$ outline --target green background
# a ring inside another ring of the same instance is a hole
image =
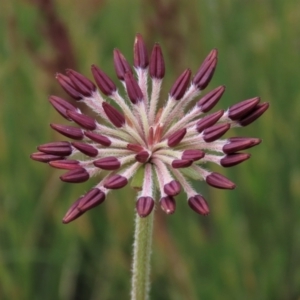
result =
[[[150,50],[155,41],[161,44],[166,60],[165,94],[179,74],[189,66],[194,73],[211,48],[219,48],[219,61],[217,70],[208,90],[224,83],[228,89],[216,109],[225,108],[239,101],[259,95],[272,104],[264,116],[248,127],[231,131],[231,135],[252,136],[264,139],[262,144],[250,150],[252,159],[229,170],[214,168],[227,176],[238,185],[235,191],[214,190],[199,182],[198,188],[209,201],[212,213],[207,217],[201,217],[189,209],[184,196],[177,200],[177,212],[170,217],[156,209],[151,279],[152,283],[151,299],[289,299],[300,299],[300,167],[299,160],[300,72],[300,2],[296,0],[234,0],[164,1],[154,0],[72,1],[35,0],[21,1],[1,1],[0,20],[0,235],[0,299],[18,300],[23,299],[79,299],[129,299],[135,194],[128,188],[111,193],[105,203],[69,225],[62,225],[61,219],[72,202],[96,183],[96,178],[78,186],[62,183],[58,178],[61,172],[28,159],[38,144],[61,139],[58,134],[50,130],[49,123],[62,123],[62,119],[47,101],[50,94],[65,96],[55,79],[55,72],[71,67],[91,78],[90,65],[96,63],[115,80],[111,51],[117,46],[132,63],[132,47],[135,34],[141,32]]]

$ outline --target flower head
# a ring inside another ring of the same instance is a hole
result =
[[[226,110],[220,110],[206,115],[219,101],[225,90],[224,86],[217,87],[196,101],[193,109],[186,109],[209,83],[214,73],[217,63],[217,49],[212,49],[191,80],[191,69],[185,69],[172,86],[163,107],[157,108],[161,86],[165,73],[164,58],[159,44],[154,45],[150,58],[141,35],[137,34],[134,44],[134,67],[132,68],[119,50],[114,49],[114,66],[118,78],[125,88],[126,99],[121,96],[114,82],[98,66],[92,65],[91,69],[96,84],[73,70],[67,70],[65,75],[57,73],[56,78],[64,91],[76,101],[72,104],[57,96],[51,96],[49,100],[52,106],[73,125],[51,124],[52,129],[73,140],[48,143],[38,146],[39,152],[33,153],[30,157],[37,161],[48,163],[53,167],[66,170],[60,178],[64,182],[78,183],[86,181],[93,176],[104,174],[98,184],[76,201],[68,211],[63,219],[64,224],[72,221],[90,209],[102,203],[110,191],[124,187],[136,175],[144,174],[136,205],[137,213],[142,217],[148,216],[154,208],[155,189],[159,191],[161,208],[168,214],[174,213],[176,206],[175,198],[181,191],[186,192],[189,206],[198,213],[206,216],[209,212],[209,207],[204,197],[191,186],[188,179],[204,180],[208,184],[219,189],[235,189],[235,184],[221,174],[207,170],[204,166],[208,161],[228,168],[249,159],[250,154],[239,152],[259,144],[261,140],[257,138],[241,137],[220,138],[232,127],[244,127],[253,122],[267,110],[269,103],[260,103],[260,97],[248,99],[231,106]],[[76,102],[83,102],[97,114],[99,121],[83,113],[76,106]],[[148,92],[149,75],[151,84],[151,93]]]

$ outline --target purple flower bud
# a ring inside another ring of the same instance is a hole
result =
[[[234,183],[224,176],[218,173],[214,172],[211,173],[211,174],[206,177],[206,182],[211,186],[221,189],[233,189],[237,186]]]
[[[175,168],[185,168],[191,166],[193,162],[192,160],[188,160],[176,159],[178,160],[173,160],[172,163],[172,167]]]
[[[122,54],[118,49],[115,49],[113,55],[114,53],[114,65],[117,76],[120,80],[124,81],[126,72],[127,73],[132,73],[131,67],[125,58]]]
[[[81,197],[77,207],[77,209],[83,212],[85,212],[101,204],[105,199],[105,193],[103,193],[100,189],[96,188],[94,188],[88,192],[82,197]]]
[[[99,168],[106,170],[116,170],[120,168],[121,167],[121,163],[120,162],[116,157],[112,156],[108,156],[94,161],[94,165]]]
[[[246,115],[251,111],[252,111],[255,106],[259,103],[260,99],[259,97],[255,97],[255,98],[248,99],[238,103],[232,106],[228,109],[228,117],[232,120],[236,120],[240,119]]]
[[[68,116],[66,111],[68,110],[73,111],[77,111],[77,108],[65,100],[59,97],[55,96],[50,96],[49,101],[58,113],[62,115],[65,119],[70,120],[72,119]]]
[[[41,145],[37,147],[38,150],[45,153],[50,154],[61,156],[67,156],[71,154],[72,152],[72,148],[69,142],[65,142],[64,141],[60,142],[54,142]]]
[[[125,76],[125,81],[127,93],[129,98],[133,104],[135,104],[143,100],[143,94],[137,82],[134,78],[132,74],[133,73],[126,73]]]
[[[80,113],[76,111],[67,110],[67,115],[76,123],[82,127],[88,130],[92,130],[96,129],[96,122],[93,118],[86,115]]]
[[[195,196],[189,198],[188,200],[188,204],[192,210],[193,210],[197,213],[203,215],[208,215],[210,211],[207,203],[203,196],[199,195],[195,195]]]
[[[83,168],[78,168],[76,169],[70,170],[64,174],[60,176],[60,179],[65,182],[74,183],[79,183],[87,181],[89,178],[90,177],[88,172]]]
[[[179,194],[181,190],[181,186],[179,182],[177,180],[173,180],[168,183],[164,185],[164,190],[165,194],[167,194],[169,196],[175,196]]]
[[[125,122],[125,118],[123,114],[121,113],[115,108],[109,104],[103,101],[102,106],[107,116],[112,123],[112,124],[118,128],[120,128],[124,126]]]
[[[134,44],[134,66],[137,68],[146,69],[148,66],[149,62],[148,55],[147,51],[146,46],[141,35],[141,34],[138,33],[136,36]]]
[[[55,130],[61,134],[72,139],[77,140],[82,140],[84,136],[83,134],[83,130],[80,128],[75,127],[71,126],[56,124],[50,124],[51,128]]]
[[[191,149],[189,150],[187,150],[183,151],[181,158],[183,160],[189,160],[196,161],[204,157],[206,153],[200,150],[194,149],[195,150]]]
[[[219,120],[223,115],[224,114],[224,110],[220,110],[216,112],[208,115],[204,117],[197,122],[196,127],[197,131],[200,133],[207,128],[210,127],[219,121]]]
[[[203,134],[203,138],[205,142],[212,142],[218,139],[230,129],[230,124],[226,123],[224,124],[217,124],[204,130]]]
[[[141,197],[137,200],[136,205],[136,209],[139,216],[143,218],[143,217],[147,217],[152,211],[154,207],[154,200],[150,197]]]
[[[148,160],[149,159],[149,155],[148,151],[142,150],[144,151],[139,152],[135,157],[136,160],[141,163],[146,163]]]
[[[171,135],[168,139],[168,146],[170,147],[174,147],[176,146],[181,142],[185,135],[187,131],[186,128],[181,128],[183,129],[178,130]]]
[[[220,164],[224,167],[231,167],[236,165],[250,158],[251,155],[246,153],[233,153],[225,156],[225,157],[220,160]]]
[[[200,99],[197,104],[198,106],[199,108],[200,106],[201,111],[205,113],[211,110],[218,102],[222,96],[225,91],[225,86],[221,86],[213,90]]]
[[[87,97],[91,97],[94,92],[96,91],[96,87],[94,83],[81,74],[73,70],[69,69],[66,72],[68,76],[71,80],[74,85],[75,85],[77,90],[83,95]]]
[[[167,196],[160,199],[160,204],[161,208],[165,213],[169,214],[173,214],[175,212],[176,208],[176,204],[175,199],[171,196]]]
[[[245,116],[237,122],[242,126],[246,126],[250,124],[256,120],[258,118],[268,109],[269,105],[269,103],[265,102],[264,103],[258,104],[249,114]]]
[[[190,69],[186,69],[177,79],[173,85],[169,93],[171,97],[172,97],[176,100],[180,100],[184,95],[186,91],[189,84],[191,75],[191,71]]]
[[[104,146],[109,147],[111,144],[111,140],[105,136],[92,132],[90,132],[86,131],[85,133],[84,131],[84,135],[93,141],[98,143]]]
[[[81,94],[73,83],[70,78],[62,74],[58,73],[56,74],[56,78],[63,89],[64,89],[66,93],[76,100],[82,100],[83,98],[82,94]]]
[[[94,65],[93,64],[91,68],[93,76],[97,84],[101,91],[104,95],[109,96],[113,94],[117,89],[116,86],[112,80],[100,69],[96,66]]]
[[[55,161],[60,159],[64,159],[65,158],[58,155],[49,154],[42,152],[35,152],[30,155],[30,158],[36,161],[40,162],[47,163],[51,161]]]
[[[65,215],[62,221],[64,224],[71,223],[69,222],[73,221],[82,215],[84,212],[81,211],[77,209],[78,204],[79,204],[82,197],[80,198],[74,202]]]
[[[71,160],[66,159],[62,160],[59,160],[51,161],[50,160],[49,165],[55,168],[68,170],[72,170],[75,169],[80,168],[80,166],[79,161],[75,160]]]
[[[153,48],[152,53],[150,58],[150,62],[149,71],[151,78],[154,78],[161,79],[164,77],[165,73],[165,65],[163,56],[161,48],[159,44],[155,44]]]
[[[127,178],[121,175],[116,174],[111,176],[106,180],[106,181],[104,185],[105,188],[112,189],[119,189],[124,187],[128,182]]]
[[[261,139],[255,138],[246,138],[238,137],[228,138],[228,143],[225,145],[224,145],[222,149],[225,154],[228,154],[243,150],[248,149],[261,143]]]
[[[96,157],[98,154],[98,150],[93,146],[89,144],[80,142],[72,142],[71,144],[78,150],[84,154],[91,157]]]

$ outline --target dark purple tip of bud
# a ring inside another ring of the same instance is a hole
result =
[[[212,142],[218,139],[230,129],[230,124],[226,123],[224,124],[217,124],[204,130],[203,134],[203,138],[205,142]]]
[[[75,169],[80,168],[80,166],[79,161],[75,160],[71,160],[63,159],[65,160],[60,160],[50,161],[49,164],[51,166],[58,169],[72,170]]]
[[[80,113],[76,111],[67,110],[67,115],[76,123],[85,129],[89,130],[93,130],[96,129],[96,120],[91,117]]]
[[[139,86],[132,73],[126,73],[125,76],[125,82],[128,96],[132,103],[135,104],[142,100],[143,98],[143,94],[140,87]]]
[[[83,168],[77,168],[72,170],[71,170],[60,176],[60,179],[65,182],[74,183],[79,183],[87,181],[89,178],[89,173]]]
[[[72,139],[77,140],[82,140],[84,136],[83,134],[83,130],[80,128],[75,127],[71,126],[56,124],[50,124],[51,128],[63,135]]]
[[[121,167],[121,163],[120,162],[116,157],[110,156],[108,157],[102,158],[95,161],[94,162],[93,164],[97,167],[106,170],[116,170],[120,168]]]
[[[93,146],[86,143],[78,142],[72,142],[71,144],[78,150],[82,153],[88,156],[92,157],[96,157],[98,154],[98,150],[94,147]]]
[[[211,173],[211,174],[206,177],[206,180],[207,184],[216,188],[223,189],[233,189],[237,186],[234,183],[224,176],[218,173],[214,172]]]
[[[196,127],[197,131],[200,133],[204,130],[212,126],[219,121],[219,119],[223,116],[224,112],[224,110],[220,110],[216,112],[206,116],[201,119],[197,122]]]
[[[208,205],[208,204],[204,198],[204,197],[200,195],[195,195],[197,196],[190,197],[188,200],[188,204],[192,210],[193,210],[197,213],[203,215],[208,215],[210,211]]]
[[[242,126],[246,126],[250,124],[260,117],[268,108],[269,107],[269,103],[265,102],[265,103],[258,104],[251,112],[238,121],[238,123]]]
[[[104,95],[109,96],[113,94],[117,89],[116,86],[112,80],[100,69],[96,66],[94,65],[93,64],[91,68],[93,76],[97,84],[101,91]]]
[[[96,91],[96,87],[94,83],[87,78],[81,74],[73,70],[69,69],[66,72],[68,76],[71,80],[72,82],[75,86],[78,91],[83,95],[87,97],[90,97]]]
[[[176,208],[176,204],[175,199],[171,196],[165,196],[160,199],[160,205],[162,210],[167,214],[173,214],[175,212]]]
[[[210,81],[214,73],[217,63],[217,50],[213,49],[204,61],[198,70],[195,76],[192,81],[192,82],[198,89],[202,90],[206,88]]]
[[[205,113],[211,110],[218,102],[221,98],[223,94],[225,91],[225,86],[221,86],[213,90],[200,99],[197,104],[198,106],[199,108],[200,106],[201,111]]]
[[[84,132],[84,135],[93,141],[98,143],[104,146],[108,147],[112,144],[111,143],[110,139],[105,136],[92,132],[86,132],[88,131]]]
[[[223,158],[220,160],[220,164],[224,167],[231,167],[241,163],[244,161],[249,159],[251,155],[246,153],[233,153],[227,155]]]
[[[134,65],[136,68],[140,68],[145,69],[147,68],[149,64],[148,53],[146,47],[146,46],[141,35],[141,34],[138,33],[136,36],[134,44]]]
[[[116,174],[111,176],[110,176],[106,181],[104,185],[105,188],[112,189],[118,189],[122,188],[127,185],[128,181],[127,178],[121,175]]]
[[[111,122],[112,124],[118,128],[121,128],[125,123],[125,118],[123,114],[121,113],[115,108],[109,104],[103,101],[102,106],[108,118]]]
[[[196,150],[191,149],[189,150],[184,150],[182,154],[181,159],[186,160],[190,160],[195,161],[199,160],[205,156],[205,152],[204,152],[200,150],[194,149]]]
[[[62,74],[58,73],[57,75],[56,73],[56,78],[61,86],[65,91],[66,93],[76,100],[82,100],[83,98],[83,96],[78,90],[70,78]]]
[[[49,154],[42,152],[35,152],[30,155],[30,158],[36,161],[40,162],[47,163],[51,161],[55,161],[60,159],[64,159],[65,158],[58,155]]]
[[[131,67],[121,52],[117,49],[115,49],[114,52],[114,65],[116,73],[118,78],[123,81],[125,78],[125,74],[128,73],[132,73]]]
[[[190,81],[191,75],[191,71],[190,69],[186,69],[177,79],[171,89],[169,93],[171,97],[172,97],[176,100],[180,100],[184,95],[186,91]]]
[[[78,210],[84,212],[93,208],[99,205],[104,201],[106,196],[105,195],[101,190],[97,188],[94,188],[88,192],[82,197],[81,197],[77,207]]]
[[[70,143],[68,142],[63,141],[61,142],[54,142],[41,145],[37,147],[38,150],[45,153],[50,154],[62,156],[67,156],[71,154],[72,152],[72,148]]]
[[[228,117],[232,120],[236,120],[240,119],[251,111],[252,111],[255,106],[259,103],[260,99],[259,97],[255,97],[255,98],[248,99],[238,103],[228,108]]]
[[[68,120],[70,120],[72,119],[68,116],[66,111],[68,110],[73,111],[77,111],[77,108],[65,100],[59,97],[55,96],[50,96],[49,101],[58,113]]]
[[[179,194],[181,190],[181,186],[179,182],[176,180],[172,180],[172,181],[164,185],[164,190],[165,194],[167,194],[169,196],[175,196]]]
[[[192,160],[188,160],[176,159],[178,160],[173,160],[172,163],[172,167],[175,168],[185,168],[191,166],[193,162]]]
[[[162,51],[160,45],[156,43],[153,48],[150,59],[149,73],[150,73],[151,78],[161,79],[164,77],[165,73],[165,65],[163,56]]]
[[[145,163],[147,162],[149,158],[149,154],[148,151],[142,151],[138,153],[135,157],[136,160],[141,163]]]
[[[136,209],[139,216],[143,218],[143,217],[147,217],[152,211],[154,207],[154,200],[150,197],[141,197],[137,200],[136,205]]]
[[[77,209],[78,204],[79,204],[82,197],[80,198],[74,202],[65,215],[62,221],[65,224],[69,223],[75,220],[81,216],[84,212],[81,211]]]
[[[176,146],[181,142],[185,135],[187,131],[186,128],[182,128],[184,129],[181,129],[173,133],[168,139],[168,146],[170,147],[174,147]]]
[[[243,150],[248,149],[257,145],[261,143],[261,139],[257,138],[249,138],[237,137],[233,137],[228,139],[228,143],[222,147],[224,148],[222,149],[225,154],[228,154]]]

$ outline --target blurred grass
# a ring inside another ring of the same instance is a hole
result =
[[[39,144],[60,139],[59,135],[51,131],[48,124],[62,121],[46,100],[49,94],[65,95],[55,83],[53,66],[60,71],[67,67],[74,67],[87,76],[91,64],[96,63],[115,79],[112,64],[112,49],[117,46],[130,60],[135,32],[142,32],[149,47],[156,41],[161,44],[166,57],[167,74],[164,86],[165,93],[183,68],[190,67],[195,71],[209,50],[215,47],[219,49],[219,65],[210,89],[224,83],[228,89],[218,108],[224,108],[238,101],[258,95],[272,104],[269,110],[256,124],[230,134],[261,137],[264,143],[253,150],[251,160],[231,170],[221,170],[237,183],[238,188],[232,192],[215,190],[199,183],[199,188],[209,201],[212,213],[208,218],[199,217],[187,207],[184,197],[178,201],[178,210],[174,216],[165,216],[157,210],[156,214],[152,268],[152,284],[151,299],[300,299],[300,166],[299,161],[300,67],[300,2],[295,0],[281,1],[254,0],[250,1],[152,1],[148,0],[76,1],[55,1],[53,13],[65,29],[72,49],[65,53],[66,43],[54,44],[48,30],[55,22],[51,18],[47,21],[45,8],[39,9],[41,2],[51,6],[52,1],[12,1],[1,2],[0,19],[0,116],[0,166],[1,170],[0,191],[0,299],[129,299],[131,254],[135,194],[129,189],[112,193],[104,204],[68,226],[62,225],[60,220],[71,203],[94,183],[72,186],[61,183],[58,177],[60,172],[29,160],[29,156]]]

